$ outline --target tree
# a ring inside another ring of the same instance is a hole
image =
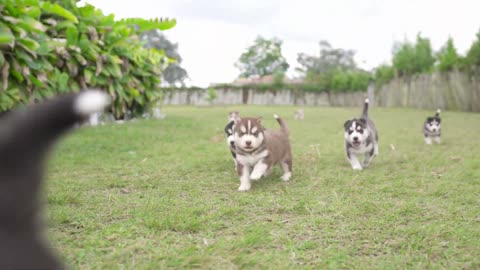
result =
[[[444,72],[452,71],[458,65],[459,61],[459,57],[453,42],[453,40],[450,36],[446,44],[442,47],[438,53],[437,52],[438,65],[437,67],[439,71]]]
[[[429,72],[432,70],[435,60],[431,46],[430,40],[427,38],[423,38],[420,33],[417,36],[416,42],[414,45],[407,40],[402,43],[398,43],[394,44],[393,50],[393,65],[396,70],[400,76],[417,74],[418,73]]]
[[[317,86],[319,90],[339,91],[356,90],[365,90],[368,86],[371,74],[358,68],[354,59],[355,51],[338,48],[333,48],[328,41],[323,40],[319,42],[320,48],[320,52],[319,56],[314,56],[303,53],[298,53],[297,61],[302,66],[296,70],[303,74],[306,82]]]
[[[241,54],[240,58],[235,65],[241,72],[240,77],[264,76],[279,73],[284,74],[289,67],[289,65],[283,56],[281,50],[282,41],[276,38],[268,39],[258,36],[253,45],[247,48],[245,52]]]
[[[354,50],[347,50],[339,48],[333,48],[328,41],[323,40],[319,42],[320,48],[320,56],[311,56],[304,53],[299,53],[297,59],[298,63],[303,66],[298,71],[305,73],[317,73],[315,74],[327,73],[333,70],[353,70],[357,68],[354,58],[355,54]]]
[[[435,61],[430,41],[428,38],[422,38],[420,32],[418,35],[417,33],[417,38],[415,48],[416,69],[418,73],[429,72],[431,71],[434,65]]]
[[[480,29],[479,32],[475,35],[477,36],[477,40],[473,43],[467,53],[466,58],[466,63],[470,69],[471,68],[480,67]]]
[[[171,59],[168,65],[162,73],[162,77],[167,84],[171,86],[177,83],[184,85],[184,81],[189,77],[186,70],[180,66],[182,59],[178,51],[178,44],[175,44],[168,40],[160,31],[156,30],[151,30],[141,34],[141,40],[146,42],[145,47],[149,49],[154,48],[158,50],[163,50],[167,57]]]
[[[413,45],[408,41],[401,43],[398,42],[394,44],[392,52],[393,56],[393,60],[392,60],[394,68],[397,72],[399,76],[410,75],[414,74],[416,72],[415,57],[415,49]]]

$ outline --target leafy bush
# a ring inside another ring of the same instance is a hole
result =
[[[214,104],[213,103],[217,97],[217,93],[215,89],[211,87],[207,89],[208,93],[207,100],[208,100],[210,104]]]
[[[127,110],[140,112],[148,103],[158,99],[161,94],[159,87],[161,73],[168,60],[162,52],[151,49],[144,49],[137,37],[138,32],[154,29],[167,30],[175,25],[175,20],[155,20],[130,19],[115,21],[113,15],[106,16],[99,10],[88,4],[83,7],[76,7],[76,0],[64,0],[52,2],[33,0],[18,1],[14,0],[0,0],[0,67],[2,79],[0,98],[0,111],[7,110],[18,104],[27,103],[53,95],[93,87],[108,91],[114,100],[112,110],[116,117],[122,117]]]
[[[395,74],[395,71],[393,67],[389,65],[383,64],[376,68],[374,78],[377,88],[387,83],[394,78]]]

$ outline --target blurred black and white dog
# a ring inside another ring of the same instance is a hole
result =
[[[432,144],[432,139],[435,143],[440,144],[441,140],[441,126],[440,109],[437,109],[436,114],[432,117],[427,117],[426,121],[424,122],[423,129],[424,138],[426,143],[428,144]]]
[[[63,269],[64,267],[44,239],[40,202],[40,191],[43,183],[44,165],[49,150],[61,135],[78,123],[87,119],[90,114],[101,111],[111,102],[108,95],[99,91],[85,91],[79,93],[59,97],[21,109],[11,111],[0,118],[0,269]]]
[[[369,165],[375,155],[378,155],[378,139],[379,139],[377,130],[372,120],[368,116],[368,111],[369,101],[367,97],[364,104],[363,112],[360,118],[356,118],[349,120],[344,123],[344,128],[345,148],[347,157],[351,165],[354,170],[361,170]],[[358,158],[358,154],[366,156],[361,164]]]

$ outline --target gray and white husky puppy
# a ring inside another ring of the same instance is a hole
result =
[[[423,127],[423,131],[424,137],[426,144],[432,144],[432,139],[435,143],[440,144],[441,140],[441,126],[440,109],[437,109],[436,114],[432,117],[427,117],[426,121],[424,123]]]
[[[344,134],[346,155],[351,165],[354,170],[361,170],[369,165],[375,155],[378,155],[378,133],[375,125],[368,115],[369,101],[367,97],[364,104],[363,112],[360,118],[356,118],[349,120],[344,123],[344,128],[345,130]],[[362,163],[358,159],[357,155],[364,155],[364,159]]]

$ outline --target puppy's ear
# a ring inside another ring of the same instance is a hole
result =
[[[352,120],[347,120],[344,124],[344,128],[347,129],[351,126]]]
[[[367,125],[367,123],[366,119],[362,118],[360,118],[359,121],[361,124],[366,125]]]
[[[261,116],[259,116],[256,120],[258,124],[263,126],[263,117]]]
[[[234,123],[235,124],[236,124],[240,123],[241,119],[241,118],[238,114],[236,115],[235,115],[233,119]]]
[[[440,125],[441,122],[441,118],[437,117],[436,120]]]
[[[427,122],[432,122],[434,118],[432,117],[427,117]]]

